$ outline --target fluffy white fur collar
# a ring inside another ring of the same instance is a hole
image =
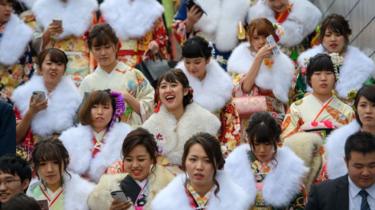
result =
[[[48,97],[48,106],[46,110],[41,111],[35,115],[31,123],[32,132],[44,137],[52,134],[55,132],[61,132],[73,125],[73,119],[82,100],[82,98],[76,87],[70,78],[64,76],[53,92],[51,92]],[[44,84],[43,78],[35,73],[34,76],[28,82],[23,85],[18,87],[13,93],[12,100],[21,113],[23,117],[29,108],[30,99],[33,91],[41,91],[48,92]]]
[[[88,197],[93,190],[95,186],[93,183],[89,182],[73,172],[69,172],[71,176],[64,174],[64,187],[63,185],[64,191],[63,193],[64,197],[64,210],[90,210],[87,203]],[[27,192],[27,195],[33,196],[33,191],[42,183],[38,180],[34,179]]]
[[[241,21],[245,21],[247,11],[251,3],[247,0],[220,0],[219,2],[216,0],[196,0],[202,7],[206,11],[207,15],[203,15],[200,19],[195,26],[195,29],[200,31],[204,33],[205,37],[214,42],[217,48],[221,51],[231,51],[238,44],[237,33],[237,24]]]
[[[28,8],[32,8],[32,7],[36,1],[37,0],[21,0],[21,2],[23,2],[27,7]]]
[[[216,196],[212,192],[209,198],[207,210],[227,210],[231,209],[236,210],[248,210],[251,204],[250,201],[249,196],[226,175],[223,171],[218,171],[216,177],[217,180],[220,186],[220,190]],[[185,191],[186,174],[180,174],[165,188],[160,192],[156,196],[151,205],[153,210],[173,210],[177,209],[182,210],[190,210],[192,209]]]
[[[274,56],[274,63],[271,69],[270,69],[262,63],[260,70],[256,78],[255,83],[258,87],[272,91],[276,98],[284,103],[288,103],[288,93],[291,86],[295,71],[294,64],[288,56],[281,52],[278,56]],[[247,42],[241,44],[233,50],[232,54],[228,60],[228,71],[237,73],[242,74],[246,74],[250,69],[254,61],[254,57],[251,53],[250,48],[250,44]]]
[[[162,5],[155,0],[106,0],[100,5],[100,9],[105,20],[107,22],[113,27],[117,35],[121,39],[125,40],[131,38],[138,38],[143,37],[146,33],[152,29],[154,24],[156,20],[162,16],[164,9]]]
[[[340,98],[347,98],[349,92],[353,90],[358,91],[366,80],[371,77],[375,78],[375,65],[373,61],[366,55],[357,48],[352,46],[348,46],[344,56],[344,62],[340,69],[340,74],[339,79],[336,83],[336,90]],[[319,53],[324,53],[324,49],[322,45],[320,45],[306,51],[299,56],[298,60],[299,66],[305,66],[305,61]]]
[[[98,4],[96,0],[68,0],[66,4],[60,0],[38,0],[33,4],[32,10],[36,18],[37,22],[41,24],[44,29],[48,28],[48,25],[55,19],[62,20],[63,28],[63,33],[58,37],[61,39],[71,35],[76,36],[82,36],[89,28],[92,22],[93,14],[98,8]]]
[[[194,91],[193,95],[194,97],[194,101],[196,102],[204,108],[212,112],[218,111],[224,107],[227,102],[231,99],[232,95],[233,84],[231,78],[217,62],[216,60],[212,59],[206,67],[206,75],[203,81],[200,80],[189,73],[186,68],[183,61],[182,61],[175,67],[183,70],[188,79],[190,84]]]
[[[0,64],[10,65],[15,64],[18,60],[23,54],[29,42],[31,41],[33,32],[31,28],[24,23],[16,14],[12,14],[8,22],[5,27],[3,34],[0,40]]]
[[[121,158],[121,148],[123,141],[128,133],[133,129],[130,126],[124,123],[115,123],[105,136],[101,150],[93,160],[92,155],[92,150],[94,146],[92,142],[93,136],[93,131],[91,126],[85,126],[81,125],[68,129],[61,134],[60,138],[70,154],[70,163],[68,167],[72,171],[81,175],[85,174],[87,171],[91,180],[98,182],[101,176],[110,165]]]
[[[360,130],[360,126],[356,119],[350,123],[336,130],[330,134],[327,138],[327,143],[325,144],[327,163],[327,167],[328,175],[329,179],[334,179],[347,174],[347,169],[346,164],[344,160],[345,154],[344,148],[348,137],[356,132]]]
[[[264,197],[266,203],[274,207],[286,207],[300,191],[304,176],[308,169],[304,166],[304,162],[298,157],[287,147],[278,148],[276,156],[277,165],[266,177],[264,181],[263,197]],[[243,187],[246,192],[248,197],[254,202],[256,195],[256,183],[253,172],[251,168],[251,164],[248,158],[248,152],[251,147],[247,144],[238,147],[231,153],[226,160],[225,167],[224,169],[238,185]]]
[[[160,146],[164,155],[174,164],[180,165],[184,144],[190,137],[199,132],[206,132],[215,135],[218,133],[221,124],[218,118],[214,115],[194,102],[186,107],[183,116],[177,121],[175,117],[170,113],[167,110],[164,106],[161,106],[160,111],[151,115],[149,119],[141,126],[150,131],[155,137],[159,146]]]
[[[290,47],[298,44],[309,34],[314,31],[322,16],[320,10],[310,2],[306,0],[289,0],[291,4],[293,4],[291,11],[286,21],[281,24],[282,28],[286,33],[280,37],[280,43],[285,46]],[[267,4],[265,0],[259,0],[249,11],[248,16],[250,21],[256,18],[265,17],[271,21],[271,22],[276,23],[275,14],[272,10]]]

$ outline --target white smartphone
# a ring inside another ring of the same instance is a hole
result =
[[[111,195],[113,199],[115,199],[125,202],[130,202],[130,200],[125,194],[123,191],[115,191],[111,192]]]
[[[273,36],[271,35],[270,35],[266,37],[267,43],[272,46],[276,46],[272,49],[273,55],[277,55],[280,54],[280,51],[278,46]]]

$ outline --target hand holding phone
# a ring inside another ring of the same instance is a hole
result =
[[[186,5],[189,11],[194,5],[201,13],[208,15],[207,14],[202,8],[199,4],[199,3],[194,0],[187,0],[186,3]]]
[[[41,102],[46,100],[46,95],[44,91],[33,91],[32,96],[32,100],[36,100],[37,102]]]
[[[111,195],[113,199],[118,200],[124,202],[130,202],[130,200],[125,194],[123,191],[115,191],[111,192]]]
[[[273,36],[271,35],[270,35],[266,37],[267,43],[271,46],[275,46],[272,49],[273,55],[277,55],[280,54],[280,51],[276,42]]]

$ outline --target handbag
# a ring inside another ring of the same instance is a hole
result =
[[[237,97],[233,98],[233,102],[241,119],[250,117],[253,113],[257,112],[268,111],[267,101],[267,96],[240,96],[242,97]]]
[[[151,83],[155,88],[156,84],[156,83],[159,77],[164,73],[170,70],[173,65],[172,63],[162,58],[160,54],[158,54],[155,59],[148,59],[144,60],[139,64],[135,67],[140,70]]]

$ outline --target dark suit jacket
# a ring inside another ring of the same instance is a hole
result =
[[[5,154],[15,154],[16,150],[16,123],[15,116],[13,111],[12,106],[5,102],[1,101],[0,102],[0,156],[1,156]]]
[[[328,180],[318,185],[313,185],[310,190],[310,192],[305,210],[349,210],[349,186],[348,175],[346,175],[333,180]]]

